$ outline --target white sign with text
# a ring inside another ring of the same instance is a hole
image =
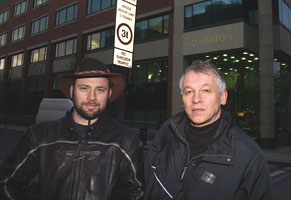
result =
[[[116,11],[115,35],[114,43],[114,47],[113,64],[114,64],[126,67],[132,68],[132,59],[134,40],[134,30],[135,26],[136,10],[136,0],[117,0]],[[126,61],[126,65],[122,64]],[[123,52],[123,54],[120,53]]]

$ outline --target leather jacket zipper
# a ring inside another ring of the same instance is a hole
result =
[[[75,159],[72,163],[73,180],[72,181],[71,192],[70,199],[73,200],[77,199],[78,193],[78,186],[79,180],[78,182],[79,177],[80,165],[80,158],[79,160],[80,155],[81,147],[84,142],[83,138],[78,145],[79,150],[78,154]]]
[[[187,160],[185,164],[184,168],[180,177],[181,182],[183,180],[184,180],[185,175],[188,169],[189,163],[190,165],[192,161],[197,158],[203,156],[211,156],[218,157],[216,156],[222,157],[226,157],[226,159],[230,161],[232,158],[232,156],[226,155],[219,155],[207,154],[203,154],[203,153],[190,159],[190,150],[189,145],[186,139],[181,136],[183,135],[181,135],[173,122],[172,120],[171,122],[174,127],[179,138],[186,144],[187,150],[188,151],[187,154]]]
[[[188,143],[186,139],[181,136],[183,135],[181,135],[173,122],[172,120],[171,122],[174,127],[179,138],[186,144],[187,150],[187,158],[184,168],[180,177],[180,180],[183,180],[188,168],[188,164],[190,163],[190,148]]]

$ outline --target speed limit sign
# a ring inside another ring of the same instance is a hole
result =
[[[125,23],[123,23],[119,25],[117,29],[117,35],[118,39],[122,44],[127,45],[131,43],[133,37],[133,33],[130,27]]]

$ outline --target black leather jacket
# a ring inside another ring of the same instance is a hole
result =
[[[160,131],[157,135],[149,150],[146,170],[147,184],[145,196],[145,200],[165,200],[169,199],[182,200],[191,200],[195,199],[204,200],[268,200],[272,199],[272,185],[268,166],[257,144],[233,123],[229,114],[224,112],[221,117],[220,123],[216,132],[214,141],[200,155],[190,158],[188,141],[186,139],[184,130],[188,119],[185,112],[180,112],[171,119],[164,123]]]
[[[69,115],[59,120],[40,124],[30,127],[26,132],[13,154],[9,156],[0,169],[0,200],[10,199],[19,200],[27,199],[50,200],[111,200],[115,199],[122,200],[127,200],[140,199],[143,193],[141,188],[143,177],[143,156],[142,145],[138,135],[133,134],[128,127],[105,116],[101,117],[98,122],[90,126],[88,133],[83,140],[78,133],[74,131],[71,118],[71,113]],[[38,177],[38,188],[35,196],[31,198],[27,189],[29,182],[37,175]]]

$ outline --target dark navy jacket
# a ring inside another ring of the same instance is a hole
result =
[[[246,199],[253,200],[272,199],[272,185],[268,166],[264,158],[258,145],[247,135],[243,131],[233,124],[231,117],[228,113],[224,112],[221,117],[220,123],[216,132],[214,141],[208,146],[206,151],[195,157],[190,158],[188,141],[186,141],[184,130],[188,120],[185,112],[180,112],[171,119],[164,123],[149,150],[146,169],[147,181],[147,185],[145,197],[146,200],[164,200],[168,199],[185,200],[231,200]]]

